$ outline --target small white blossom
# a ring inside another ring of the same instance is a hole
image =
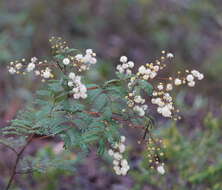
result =
[[[145,66],[140,66],[138,71],[139,71],[140,74],[145,74],[146,73],[146,69]]]
[[[202,80],[204,77],[204,75],[203,74],[199,74],[198,79],[198,80]]]
[[[161,84],[157,86],[158,90],[163,90],[163,85]]]
[[[195,86],[195,82],[194,81],[190,81],[188,84],[189,87],[194,87]]]
[[[16,73],[16,70],[12,67],[9,68],[9,73],[12,74]]]
[[[109,149],[108,153],[111,157],[112,156],[114,155],[114,151],[111,149]]]
[[[164,165],[160,165],[157,167],[157,171],[162,175],[166,174],[165,173],[165,170],[163,166]]]
[[[113,160],[113,163],[114,167],[119,165],[119,161],[117,160]],[[112,156],[111,154],[110,156]]]
[[[20,63],[19,63],[15,65],[16,69],[18,69],[18,70],[22,68],[22,64]]]
[[[70,59],[68,58],[64,58],[63,61],[64,66],[65,65],[69,65],[70,63]]]
[[[81,61],[83,59],[83,55],[81,54],[77,54],[75,57],[77,61]]]
[[[69,81],[68,84],[69,87],[72,87],[74,85],[72,81]]]
[[[145,115],[145,112],[142,107],[138,106],[136,106],[132,109],[137,112],[140,117],[141,115],[141,117]]]
[[[36,57],[32,57],[31,60],[31,62],[35,63],[38,59]]]
[[[75,79],[75,73],[71,72],[69,75],[69,78],[73,80]]]
[[[47,67],[43,72],[42,74],[43,78],[47,78],[46,79],[50,78],[51,74],[51,70]]]
[[[170,58],[174,58],[174,55],[171,53],[167,53],[167,56],[165,57]]]
[[[192,74],[188,74],[190,75],[187,75],[186,79],[189,83],[190,82],[194,80],[194,78]]]
[[[120,58],[120,62],[124,63],[128,61],[126,60],[128,60],[126,56],[121,56]]]
[[[121,154],[122,153],[125,152],[125,148],[126,149],[124,144],[120,144],[119,146],[119,150]]]
[[[164,106],[162,109],[162,115],[165,117],[171,117],[172,114],[168,106]]]
[[[198,73],[200,72],[196,70],[192,70],[191,73],[192,73],[194,77],[198,77],[200,73]]]
[[[39,70],[35,70],[34,72],[36,76],[39,76],[40,75],[40,71]]]
[[[91,49],[87,49],[86,52],[86,54],[93,54],[93,50]]]
[[[182,83],[181,79],[177,78],[174,80],[175,85],[178,86],[182,84]]]
[[[113,159],[120,160],[122,159],[122,155],[120,153],[116,152],[117,153],[114,153],[113,157],[115,158]]]
[[[169,83],[169,84],[166,85],[166,89],[167,91],[171,91],[173,89],[173,85]]]
[[[122,143],[125,142],[126,138],[125,136],[121,136],[121,141]]]
[[[75,99],[79,99],[80,98],[80,94],[73,94],[73,98]]]
[[[134,62],[130,61],[129,60],[128,65],[131,69],[132,68],[134,67]]]
[[[27,67],[27,71],[30,72],[34,70],[35,69],[35,65],[32,61],[31,63],[29,63]]]
[[[128,166],[128,163],[126,159],[124,159],[121,161],[121,165],[124,166]]]

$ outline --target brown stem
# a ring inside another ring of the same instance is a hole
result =
[[[129,120],[125,120],[120,117],[119,115],[114,113],[112,117],[112,119],[123,123],[126,125],[131,126],[129,127],[140,128],[144,129],[145,127],[141,125],[136,125],[132,124]],[[102,114],[99,112],[95,112],[87,111],[83,111],[86,113],[97,116],[99,116]]]
[[[97,86],[93,86],[95,87],[90,87],[86,89],[88,90],[98,89],[100,87]]]
[[[165,80],[169,81],[171,79],[167,78],[158,77],[158,78],[155,79],[161,80]]]
[[[23,147],[18,153],[16,157],[16,160],[13,167],[12,172],[12,173],[9,180],[5,190],[9,190],[9,189],[11,186],[13,181],[16,174],[16,170],[19,162],[23,153],[27,147],[31,142],[33,138],[34,135],[31,135],[29,139],[28,139],[26,143]]]
[[[35,65],[38,67],[56,67],[56,65],[44,63],[40,64]]]
[[[14,148],[9,145],[6,144],[2,142],[0,142],[0,144],[4,145],[5,146],[11,150],[17,155],[18,153]]]

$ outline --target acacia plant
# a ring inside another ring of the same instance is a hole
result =
[[[204,75],[196,70],[186,70],[183,72],[178,71],[175,77],[160,78],[158,73],[171,63],[174,57],[172,53],[162,51],[160,58],[141,66],[136,70],[134,62],[129,60],[125,55],[120,58],[120,63],[117,67],[116,78],[105,82],[103,85],[88,83],[84,77],[84,72],[90,69],[97,62],[96,55],[92,49],[87,49],[83,55],[79,51],[68,47],[67,43],[60,38],[53,37],[49,40],[51,44],[52,59],[42,61],[33,56],[29,62],[25,59],[10,62],[8,69],[10,74],[17,74],[24,75],[31,73],[45,83],[44,87],[36,92],[37,96],[34,103],[19,113],[16,119],[12,120],[10,126],[1,129],[0,143],[5,145],[15,153],[16,158],[8,184],[6,189],[9,189],[14,179],[15,175],[35,171],[39,171],[39,164],[27,164],[26,167],[22,167],[23,160],[22,155],[29,144],[38,139],[50,137],[60,137],[64,142],[64,148],[70,150],[76,149],[79,153],[88,151],[93,146],[97,147],[98,152],[101,156],[106,151],[113,160],[113,169],[117,175],[126,175],[131,166],[124,157],[126,137],[121,134],[120,129],[123,127],[143,131],[144,136],[137,143],[145,143],[147,152],[147,162],[151,168],[155,169],[161,174],[165,174],[162,146],[162,140],[153,137],[152,132],[154,125],[154,121],[149,113],[148,104],[155,104],[158,113],[167,118],[177,120],[181,118],[178,114],[179,110],[175,107],[172,95],[172,90],[176,87],[184,85],[191,87],[195,86],[195,80],[202,80]]]

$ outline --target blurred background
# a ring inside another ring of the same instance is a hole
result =
[[[178,70],[193,68],[205,73],[205,79],[193,88],[178,90],[176,98],[178,107],[181,111],[182,120],[177,123],[163,119],[154,113],[154,117],[159,121],[155,130],[156,136],[163,137],[166,145],[166,176],[161,176],[148,168],[147,160],[143,154],[141,146],[136,143],[138,139],[133,130],[123,131],[128,140],[129,151],[128,156],[132,168],[127,177],[116,176],[112,170],[112,164],[104,158],[100,158],[92,151],[86,159],[79,163],[73,172],[65,172],[61,170],[51,170],[44,174],[35,173],[31,175],[16,176],[14,190],[107,190],[218,190],[222,190],[222,76],[222,0],[216,0],[72,0],[8,0],[0,0],[0,127],[5,126],[8,120],[13,119],[18,111],[23,108],[28,102],[32,102],[32,95],[41,84],[27,77],[15,76],[10,76],[7,71],[7,63],[13,60],[33,56],[45,58],[50,56],[48,38],[52,36],[61,36],[73,47],[82,50],[91,48],[97,52],[99,61],[95,69],[91,70],[88,75],[90,79],[99,82],[112,78],[120,56],[125,55],[136,63],[136,67],[154,59],[160,55],[161,50],[171,51],[175,56],[174,62],[162,75],[172,75]],[[36,142],[27,150],[27,154],[56,157],[55,151],[60,145],[58,140],[49,139]],[[0,188],[2,190],[7,179],[13,162],[13,154],[0,144]],[[65,152],[63,157],[75,159],[75,155]]]

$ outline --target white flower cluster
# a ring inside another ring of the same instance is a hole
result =
[[[128,107],[133,108],[134,111],[137,112],[140,117],[143,117],[145,115],[145,111],[146,111],[148,107],[149,106],[145,105],[145,99],[140,96],[134,89],[135,81],[136,83],[136,78],[134,77],[132,77],[129,82],[128,84],[128,88],[130,92],[125,98],[127,99],[127,103]]]
[[[44,79],[42,80],[43,82],[45,78],[46,79],[53,78],[53,74],[51,73],[51,69],[48,67],[45,68],[41,70],[37,70],[37,67],[42,65],[43,62],[38,60],[36,57],[32,57],[30,63],[29,62],[27,66],[25,66],[25,59],[21,59],[23,60],[20,62],[17,61],[13,62],[10,63],[9,72],[11,74],[16,74],[14,73],[20,74],[18,73],[26,74],[27,71],[28,73],[34,71],[34,72],[36,76],[40,76]],[[47,63],[46,59],[44,62],[45,63]],[[22,72],[22,68],[24,68],[23,70]]]
[[[12,74],[19,73],[23,66],[24,65],[20,62],[16,61],[14,64],[14,62],[10,62],[10,65],[9,70],[8,68],[10,74]],[[26,68],[27,72],[30,72],[34,70],[35,69],[35,65],[37,61],[37,59],[38,58],[35,57],[31,58],[31,61]],[[23,62],[26,60],[24,59],[21,61]]]
[[[198,71],[196,70],[192,70],[190,75],[189,73],[186,77],[186,79],[188,83],[187,83],[189,87],[194,87],[195,86],[195,82],[194,79],[197,78],[198,80],[202,80],[204,77],[204,75]]]
[[[35,69],[35,65],[37,61],[37,59],[38,58],[35,57],[31,58],[31,61],[28,65],[26,69],[28,73],[29,72],[30,72],[34,70]]]
[[[125,176],[130,168],[126,159],[123,159],[123,155],[122,155],[125,151],[126,148],[124,144],[126,138],[124,137],[126,136],[121,136],[121,138],[120,143],[117,143],[113,146],[114,150],[113,149],[109,149],[108,154],[113,157],[114,161],[113,159],[113,168],[115,171],[117,175],[121,175]],[[115,151],[116,150],[118,151]]]
[[[157,76],[157,72],[158,72],[160,68],[158,65],[152,66],[154,67],[147,68],[143,65],[139,67],[138,72],[138,73],[143,76],[141,77],[145,80],[152,79],[156,77]]]
[[[171,53],[167,53],[167,55],[165,51],[162,51],[163,57],[162,55],[159,61],[158,59],[153,63],[148,63],[145,65],[143,65],[139,67],[137,75],[141,76],[144,80],[154,79],[157,75],[159,71],[166,67],[166,66],[167,65],[162,63],[167,59],[171,59],[175,56]]]
[[[43,78],[47,79],[54,76],[52,74],[51,72],[51,69],[48,67],[44,68],[46,69],[40,71],[40,73]],[[36,69],[35,74],[38,75],[39,71],[37,70]]]
[[[166,117],[170,117],[172,118],[174,110],[175,112],[175,108],[173,105],[173,100],[171,96],[168,92],[172,91],[174,87],[174,85],[177,86],[183,85],[187,84],[190,87],[194,87],[195,85],[195,78],[199,79],[197,80],[202,80],[204,77],[204,75],[198,71],[196,70],[191,70],[193,71],[186,70],[186,75],[183,76],[185,77],[180,76],[181,72],[179,70],[178,75],[179,76],[174,79],[171,77],[170,76],[167,80],[172,81],[164,85],[161,83],[159,83],[156,87],[156,91],[153,92],[153,97],[155,97],[151,99],[151,103],[155,104],[158,106],[157,111],[159,113],[163,116]],[[179,110],[176,111],[179,112]]]
[[[85,55],[81,54],[78,54],[75,56],[75,60],[77,60],[79,64],[78,63],[79,71],[84,71],[89,70],[90,66],[97,63],[97,59],[94,57],[96,57],[96,53],[94,53],[92,49],[88,49],[84,52],[86,53]]]
[[[125,56],[121,56],[120,61],[122,64],[117,65],[116,69],[117,69],[119,73],[124,73],[128,75],[131,75],[132,74],[132,70],[131,70],[134,66],[134,62],[130,61],[127,60],[129,59]]]
[[[199,79],[197,80],[202,80],[204,77],[204,75],[198,71],[196,70],[192,70],[191,72],[187,71],[188,73],[184,79],[182,79],[178,78],[174,79],[174,83],[177,87],[178,86],[182,84],[186,84],[186,82],[189,87],[194,87],[195,85],[195,78]]]
[[[9,73],[11,74],[15,74],[16,73],[16,69],[13,67],[9,67]]]
[[[173,100],[170,94],[168,93],[164,93],[162,97],[163,98],[158,97],[156,98],[152,98],[151,101],[152,104],[156,104],[158,106],[157,111],[159,113],[163,116],[166,117],[172,117],[172,112],[174,109],[174,107],[172,101]],[[157,92],[154,91],[153,94],[153,96],[157,96]]]
[[[138,113],[139,117],[140,115],[141,117],[145,115],[145,111],[147,110],[148,106],[143,104],[145,103],[145,102],[145,98],[144,100],[140,95],[135,95],[135,91],[131,92],[133,93],[129,93],[129,96],[127,96],[128,101],[127,102],[127,103],[129,107],[133,107],[133,110]]]
[[[85,85],[83,84],[82,84],[81,80],[81,76],[74,75],[76,74],[72,72],[70,73],[69,74],[69,78],[72,79],[68,82],[68,86],[74,88],[72,89],[73,97],[74,99],[78,99],[82,98],[83,99],[87,98],[87,89]]]

